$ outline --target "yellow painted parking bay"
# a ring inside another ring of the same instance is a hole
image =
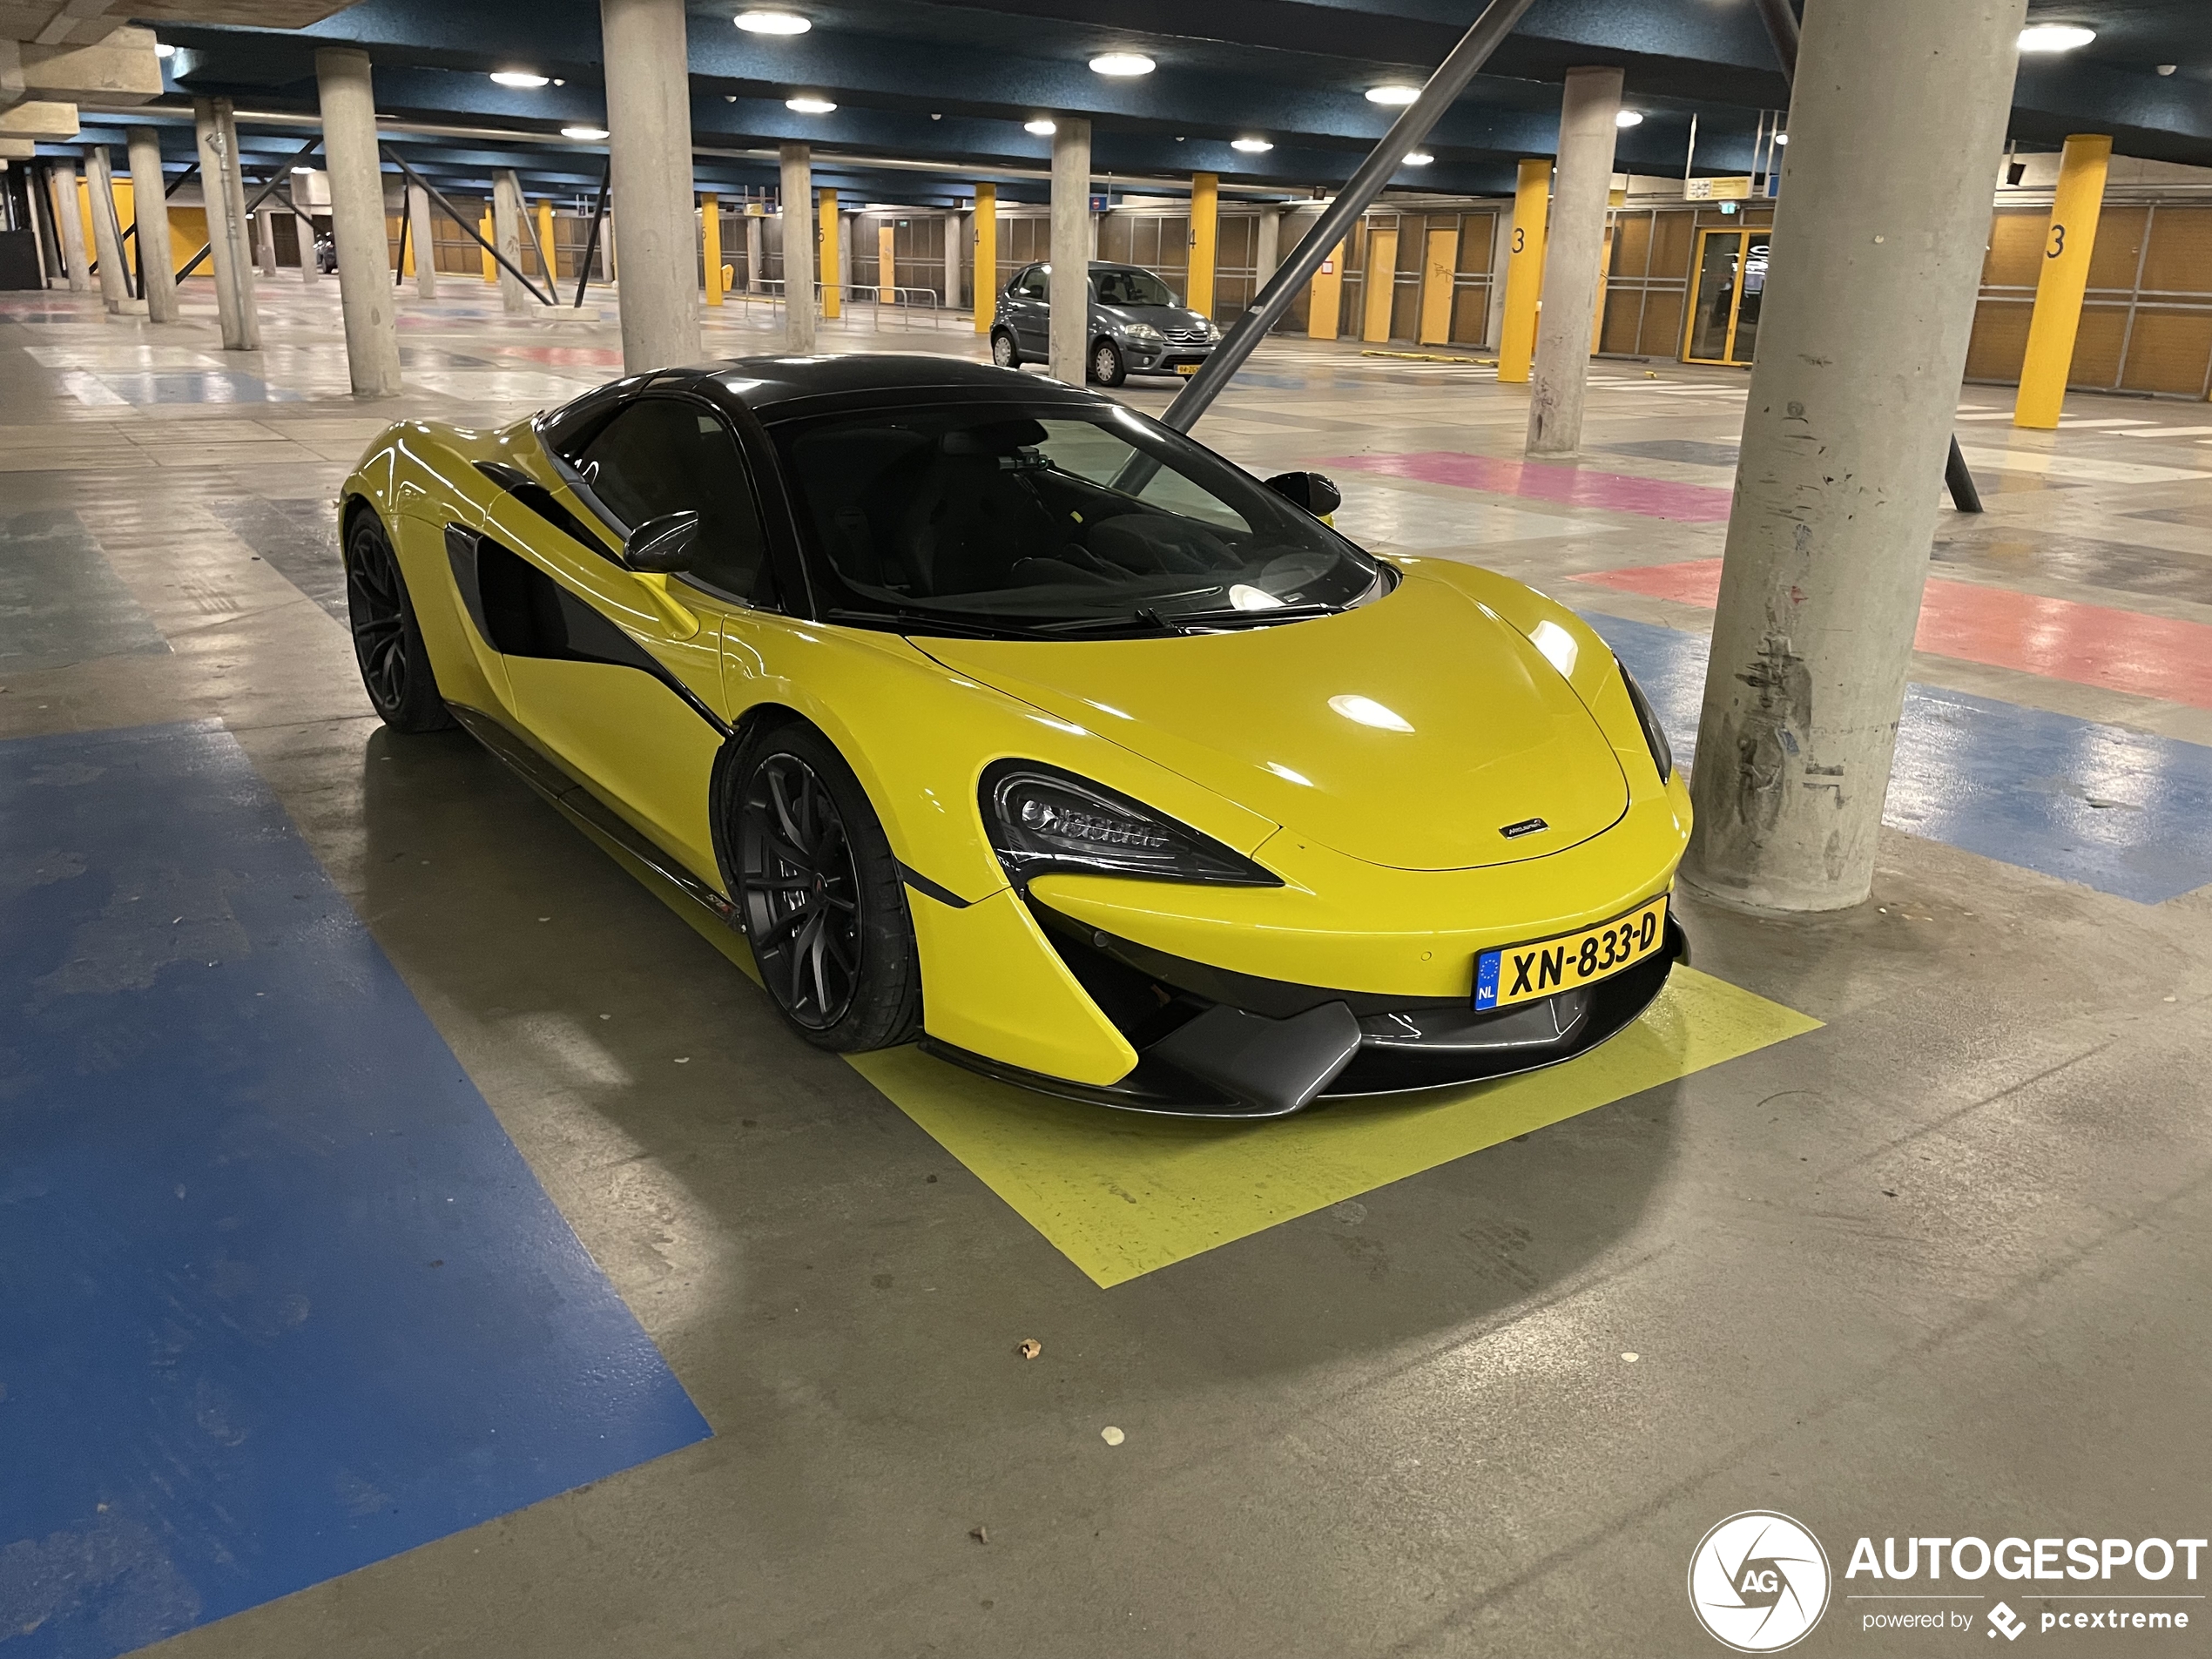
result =
[[[1678,966],[1662,995],[1637,1022],[1597,1049],[1559,1066],[1491,1082],[1329,1104],[1291,1117],[1253,1123],[1163,1117],[1052,1099],[980,1077],[909,1047],[847,1058],[856,1069],[1103,1288],[1111,1286],[1521,1135],[1819,1028],[1820,1021],[1695,969]],[[589,834],[749,976],[758,977],[743,937],[585,826]]]

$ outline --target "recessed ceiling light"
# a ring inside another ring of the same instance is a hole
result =
[[[1430,153],[1415,152],[1409,153],[1403,157],[1401,165],[1410,166],[1425,166],[1432,164],[1434,158]]]
[[[1773,142],[1778,145],[1786,145],[1789,141],[1789,135],[1785,132],[1777,132],[1774,137]]]
[[[158,58],[166,59],[173,56],[176,51],[175,45],[165,43],[157,43],[154,50]]]
[[[2156,73],[2161,77],[2172,77],[2177,71],[2178,65],[2172,64],[2161,64],[2155,66]]]
[[[2045,24],[2032,25],[2022,30],[2018,38],[2018,50],[2025,53],[2047,53],[2070,51],[2089,44],[2096,38],[2096,30],[2078,24]]]
[[[502,71],[490,73],[489,77],[495,83],[506,87],[520,89],[536,89],[549,84],[549,78],[529,71]]]
[[[748,32],[775,36],[797,36],[809,31],[813,25],[806,17],[786,11],[765,10],[738,13],[733,19],[737,27]]]
[[[835,103],[818,97],[800,96],[786,100],[786,107],[795,112],[812,115],[833,113],[838,107]]]
[[[1386,106],[1409,106],[1419,98],[1420,88],[1399,84],[1385,84],[1368,88],[1364,95],[1367,101]]]
[[[1139,53],[1129,52],[1113,52],[1101,55],[1089,60],[1089,66],[1092,71],[1103,76],[1123,78],[1140,76],[1152,72],[1157,65],[1152,58]]]
[[[609,135],[607,130],[588,125],[570,125],[561,128],[562,136],[575,140],[588,142],[599,142],[608,138]]]
[[[1271,142],[1264,139],[1246,138],[1232,140],[1231,148],[1243,153],[1252,154],[1266,153],[1274,147]]]
[[[1616,111],[1615,122],[1616,127],[1623,129],[1631,128],[1641,124],[1645,117],[1639,111],[1624,108]]]
[[[1024,123],[1024,132],[1039,136],[1049,136],[1056,132],[1056,125],[1053,120],[1041,118]]]

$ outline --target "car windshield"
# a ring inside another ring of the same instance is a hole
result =
[[[1062,637],[1286,622],[1358,604],[1386,590],[1386,578],[1375,561],[1273,490],[1197,444],[1124,408],[988,403],[885,409],[786,425],[775,429],[814,555],[845,590],[831,608],[842,619],[880,621],[906,629]]]
[[[1097,271],[1094,275],[1099,302],[1114,306],[1170,307],[1178,304],[1173,294],[1161,280],[1146,270],[1115,268]]]

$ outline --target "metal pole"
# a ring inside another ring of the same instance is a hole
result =
[[[1402,165],[1404,155],[1415,149],[1533,3],[1533,0],[1491,0],[1467,32],[1318,219],[1163,415],[1163,424],[1187,433],[1286,309],[1295,295]]]
[[[1799,22],[1787,0],[1757,0],[1757,8],[1784,78],[1793,87],[1799,42]],[[1955,509],[1963,514],[1980,514],[1984,509],[1975,482],[1965,460],[1954,432],[1950,437],[1945,478]]]
[[[392,161],[409,181],[421,186],[433,202],[450,217],[488,253],[503,268],[511,273],[543,304],[550,307],[557,305],[557,300],[543,294],[518,268],[505,259],[445,197],[388,145],[380,146],[385,158]]]
[[[595,202],[595,208],[586,246],[579,267],[578,281],[572,308],[580,308],[583,300],[592,265],[597,252],[607,203],[613,161],[610,156]]]

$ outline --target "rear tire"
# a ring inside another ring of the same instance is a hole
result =
[[[373,508],[358,510],[347,531],[344,556],[350,629],[365,689],[382,723],[401,733],[422,733],[450,727],[455,723],[442,698],[405,583],[386,531]]]
[[[1096,383],[1109,387],[1119,387],[1127,377],[1124,360],[1117,347],[1109,339],[1101,339],[1092,345],[1089,355],[1089,378]]]
[[[1010,330],[1000,329],[994,333],[991,339],[992,361],[998,367],[1009,369],[1019,368],[1022,360],[1017,343]]]
[[[738,914],[765,987],[787,1023],[808,1043],[836,1053],[865,1051],[907,1042],[919,1028],[921,1015],[921,976],[900,867],[856,777],[831,743],[813,727],[794,720],[746,737],[733,768],[732,847]]]

